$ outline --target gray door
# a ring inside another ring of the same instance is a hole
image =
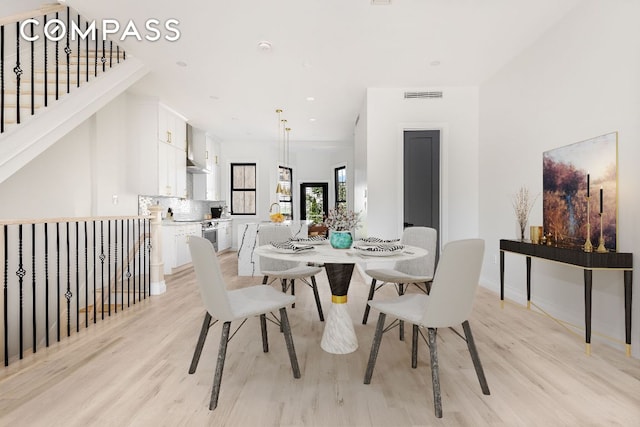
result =
[[[440,181],[440,132],[436,130],[423,130],[419,131],[404,131],[404,227],[413,226],[424,226],[431,227],[437,230],[439,235]]]

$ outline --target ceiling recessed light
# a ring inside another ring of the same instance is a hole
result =
[[[441,63],[440,61],[436,60],[430,62],[430,66],[435,67],[439,66]]]
[[[215,95],[210,95],[209,98],[213,100],[219,100],[219,97]]]
[[[315,98],[311,96],[310,96],[306,98],[307,101],[311,101],[310,102],[315,100]]]
[[[272,46],[271,42],[264,40],[259,42],[258,43],[258,48],[263,51],[267,51],[271,50]]]
[[[309,121],[311,122],[315,122],[316,120],[316,118],[310,118]]]
[[[177,61],[176,64],[181,67],[186,67],[187,65],[187,63],[183,61]]]

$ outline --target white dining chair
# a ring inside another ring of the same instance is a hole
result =
[[[195,236],[190,236],[188,242],[197,281],[206,311],[204,320],[188,373],[193,374],[196,370],[209,328],[218,321],[223,322],[221,337],[209,408],[211,410],[216,409],[221,385],[222,376],[230,334],[231,322],[242,320],[238,330],[249,317],[259,316],[262,333],[263,352],[268,352],[268,342],[266,322],[266,314],[279,310],[280,320],[273,314],[274,322],[279,324],[282,330],[288,351],[294,378],[300,378],[300,371],[296,355],[287,314],[285,307],[295,302],[295,297],[281,293],[270,287],[259,285],[233,290],[227,290],[217,257],[212,244],[209,240]]]
[[[464,336],[483,394],[490,395],[489,389],[470,328],[468,319],[471,312],[481,269],[485,242],[481,239],[469,239],[450,242],[444,247],[429,294],[406,294],[389,300],[369,301],[369,305],[380,311],[369,359],[365,374],[364,383],[370,384],[383,334],[394,327],[401,320],[411,323],[415,332],[412,347],[412,357],[417,357],[417,337],[419,329],[427,329],[427,343],[429,347],[435,413],[438,418],[442,418],[442,408],[436,338],[438,328],[457,326],[461,324],[464,331]],[[385,328],[385,320],[387,315],[395,317],[392,323]]]
[[[436,262],[437,244],[437,231],[433,228],[418,226],[405,228],[401,237],[400,244],[419,247],[428,250],[426,256],[410,260],[399,261],[391,268],[367,269],[364,273],[372,278],[368,297],[368,301],[372,300],[376,291],[386,284],[394,284],[398,295],[404,295],[407,285],[414,284],[425,293],[429,293],[429,288],[432,281]],[[370,305],[366,304],[362,324],[367,324],[370,309]],[[399,329],[400,339],[404,340],[404,326],[402,322]]]
[[[295,287],[296,279],[310,287],[313,292],[320,321],[324,321],[324,316],[316,282],[315,276],[323,270],[319,267],[291,261],[279,260],[262,256],[260,259],[260,268],[263,275],[263,284],[267,285],[276,280],[280,280],[282,291],[286,293],[290,288],[291,295],[295,295]],[[274,242],[278,243],[287,241],[291,239],[291,233],[289,227],[274,225],[266,225],[260,227],[258,231],[258,238],[260,245],[264,245]]]

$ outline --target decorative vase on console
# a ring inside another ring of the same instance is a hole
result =
[[[340,249],[346,249],[350,248],[353,242],[353,236],[351,232],[359,226],[359,213],[355,213],[341,207],[337,209],[330,209],[327,217],[324,222],[324,224],[329,230],[329,241],[333,248]]]
[[[529,190],[525,187],[521,187],[513,197],[512,203],[516,214],[516,218],[520,229],[520,241],[525,241],[525,232],[528,222],[528,218],[534,203],[538,196],[534,197],[531,201]]]

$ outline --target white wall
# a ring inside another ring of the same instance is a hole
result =
[[[43,218],[118,215],[137,215],[137,193],[128,188],[133,183],[128,178],[127,154],[130,146],[126,139],[125,95],[121,95],[57,142],[5,181],[0,184],[0,218],[30,219]],[[118,195],[118,205],[113,205],[113,195]]]
[[[441,243],[456,239],[478,236],[478,89],[473,87],[448,87],[416,90],[443,90],[443,99],[404,99],[404,91],[417,89],[367,89],[366,152],[367,208],[367,231],[371,235],[387,238],[399,237],[403,228],[403,179],[402,174],[403,130],[432,129],[441,129]]]
[[[636,266],[640,249],[640,230],[637,219],[640,215],[640,202],[636,186],[640,179],[640,169],[636,166],[640,155],[640,54],[640,27],[636,24],[640,11],[640,2],[622,1],[585,1],[529,48],[483,85],[480,90],[480,231],[487,244],[482,283],[495,290],[499,290],[499,270],[495,262],[500,238],[516,238],[516,223],[510,198],[523,184],[534,194],[542,193],[542,152],[617,130],[619,151],[618,251],[635,253]],[[583,270],[533,260],[533,300],[554,315],[578,325],[584,325]],[[624,303],[621,272],[595,272],[594,276],[592,330],[624,341]],[[506,254],[506,297],[525,301],[524,258]],[[640,305],[636,303],[633,308],[633,352],[636,357],[640,356]],[[531,215],[530,224],[542,224],[542,202],[540,196]],[[637,299],[640,289],[637,279],[633,289]]]

